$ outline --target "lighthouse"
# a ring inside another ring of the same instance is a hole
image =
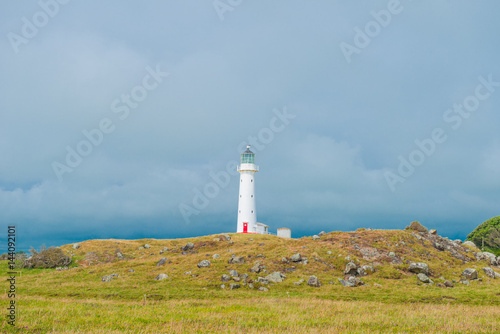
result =
[[[248,145],[246,150],[241,155],[241,162],[237,169],[240,174],[239,196],[238,207],[237,232],[240,233],[257,233],[257,224],[255,198],[255,173],[258,172],[259,168],[255,163],[255,154],[250,149],[250,145]]]

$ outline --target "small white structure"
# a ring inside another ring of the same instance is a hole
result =
[[[287,228],[278,228],[277,231],[277,235],[278,237],[287,238],[291,238],[291,229]]]
[[[239,199],[238,206],[237,233],[257,233],[257,224],[255,198],[255,184],[254,179],[255,173],[259,171],[258,167],[255,163],[255,154],[250,149],[250,145],[248,145],[246,150],[241,155],[241,163],[237,168],[237,170],[240,174]]]
[[[269,234],[269,230],[268,232],[269,226],[262,223],[257,222],[256,225],[256,233],[261,234]]]

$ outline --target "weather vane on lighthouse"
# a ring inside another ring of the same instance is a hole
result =
[[[254,179],[255,173],[259,171],[259,167],[255,163],[255,154],[250,149],[250,145],[247,145],[247,149],[241,155],[241,162],[237,169],[240,174],[239,199],[238,206],[237,233],[257,233],[257,224],[255,198],[255,183]]]

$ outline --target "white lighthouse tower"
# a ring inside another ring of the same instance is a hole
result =
[[[248,145],[246,151],[241,154],[241,163],[236,170],[240,173],[239,200],[238,205],[237,233],[256,233],[257,231],[256,204],[255,206],[255,182],[254,177],[256,172],[258,172],[259,168],[255,163],[255,154],[250,149],[250,145]]]

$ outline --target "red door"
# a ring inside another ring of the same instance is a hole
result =
[[[248,223],[243,223],[243,233],[248,233]]]

